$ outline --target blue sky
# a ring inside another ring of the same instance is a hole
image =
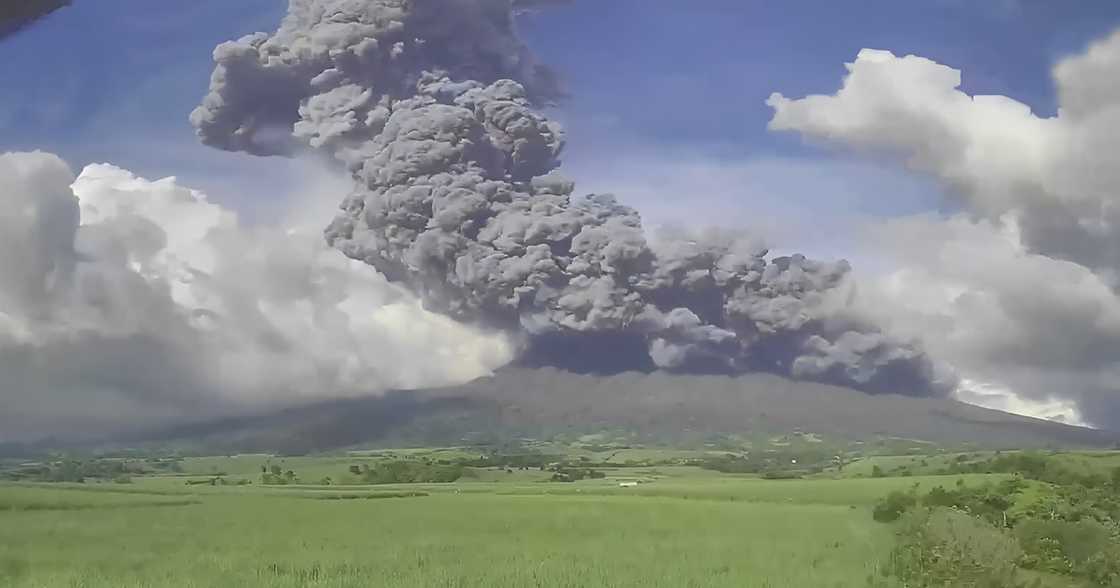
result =
[[[1120,25],[1120,2],[1024,0],[888,0],[779,2],[736,0],[576,0],[571,6],[552,8],[527,18],[523,28],[530,45],[564,77],[572,97],[554,113],[569,127],[568,171],[585,190],[612,191],[645,212],[651,223],[743,225],[782,245],[832,257],[843,256],[843,236],[810,230],[821,218],[853,215],[892,216],[940,206],[934,184],[885,166],[846,160],[765,129],[771,113],[763,101],[775,90],[791,97],[835,91],[844,73],[843,64],[864,47],[919,54],[963,70],[966,92],[1009,94],[1043,114],[1053,114],[1055,101],[1049,71],[1052,63]],[[175,176],[251,217],[265,215],[299,168],[285,162],[214,151],[196,144],[186,117],[207,89],[213,45],[254,31],[274,29],[285,9],[284,0],[76,0],[76,4],[0,45],[0,151],[41,149],[59,153],[77,169],[89,162],[111,162],[149,177]]]

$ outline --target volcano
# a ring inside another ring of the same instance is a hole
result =
[[[606,376],[580,374],[554,368],[510,367],[463,385],[427,390],[397,391],[374,397],[339,400],[302,406],[271,414],[182,427],[131,441],[186,443],[204,451],[313,452],[356,446],[449,445],[477,442],[563,438],[609,431],[641,443],[679,446],[696,445],[725,436],[750,437],[803,432],[851,442],[891,438],[921,441],[943,446],[968,445],[985,448],[1077,448],[1110,447],[1120,441],[1120,433],[1085,428],[978,407],[950,399],[885,394],[875,395],[837,386],[792,380],[775,375],[705,376],[630,372]]]

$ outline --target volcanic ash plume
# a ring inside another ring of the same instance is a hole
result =
[[[501,328],[524,336],[526,361],[596,371],[651,369],[729,373],[762,370],[842,384],[870,391],[921,394],[943,393],[950,383],[919,348],[883,335],[872,323],[848,310],[847,262],[821,263],[798,256],[770,258],[767,251],[739,238],[647,238],[637,212],[604,195],[574,197],[574,184],[556,173],[565,142],[562,129],[533,108],[561,96],[554,75],[534,59],[517,34],[514,12],[538,4],[503,0],[292,0],[288,15],[274,35],[256,34],[218,46],[210,93],[190,117],[204,143],[257,154],[290,154],[309,145],[344,162],[356,183],[325,235],[331,245],[418,293],[427,308],[465,322]]]
[[[0,2],[0,40],[20,30],[41,18],[71,3],[71,0],[11,0],[4,2]]]

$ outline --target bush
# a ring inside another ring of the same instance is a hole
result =
[[[896,490],[887,495],[886,497],[877,502],[873,509],[873,518],[877,521],[886,523],[896,521],[908,510],[917,504],[917,500],[914,494]]]
[[[1059,541],[1049,537],[1039,537],[1028,545],[1024,545],[1026,553],[1021,561],[1021,565],[1025,568],[1045,572],[1063,574],[1073,574],[1073,564],[1065,555]]]
[[[1107,529],[1093,521],[1072,522],[1057,520],[1041,520],[1033,519],[1022,522],[1014,531],[1027,555],[1023,566],[1035,569],[1063,573],[1073,573],[1075,567],[1079,567],[1095,556],[1104,552],[1109,546],[1110,537]]]
[[[1120,586],[1120,548],[1111,545],[1108,550],[1099,552],[1093,555],[1085,561],[1082,567],[1085,577],[1098,586]]]
[[[954,490],[947,490],[939,486],[932,489],[921,499],[922,504],[928,507],[948,507],[980,517],[997,526],[1007,526],[1006,513],[1014,503],[1014,497],[1023,489],[1023,482],[1017,478],[994,485],[988,484],[976,487],[968,487],[959,482]]]
[[[901,524],[899,545],[892,551],[887,570],[889,574],[902,580],[905,586],[913,588],[959,586],[1010,588],[1024,585],[1017,577],[1016,563],[1022,556],[1022,550],[1010,534],[983,521],[952,509],[936,508],[932,509],[916,509],[908,513]]]
[[[261,484],[266,485],[287,485],[290,481],[282,475],[275,474],[270,472],[261,475]]]

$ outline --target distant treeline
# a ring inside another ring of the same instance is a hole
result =
[[[464,470],[463,466],[455,464],[445,464],[408,460],[396,460],[351,466],[350,473],[358,477],[359,483],[372,485],[391,484],[434,483],[447,483],[456,481],[462,477]]]
[[[523,454],[503,454],[481,455],[476,458],[462,458],[452,461],[442,460],[438,463],[454,463],[465,467],[486,468],[491,467],[515,469],[536,469],[541,470],[546,469],[549,465],[565,461],[563,456],[537,453],[527,453]]]
[[[604,460],[597,460],[583,456],[574,459],[563,455],[536,453],[526,453],[522,454],[500,454],[482,455],[476,458],[451,460],[439,460],[439,463],[454,463],[465,467],[484,468],[501,468],[517,470],[525,470],[534,469],[542,471],[555,471],[559,468],[617,468],[683,464],[689,461],[684,459],[662,460],[629,460],[622,462],[609,461],[610,457]]]
[[[62,459],[40,462],[14,463],[0,469],[0,479],[18,481],[83,483],[90,479],[124,482],[129,481],[132,476],[159,473],[182,473],[180,460],[173,458],[163,459],[151,458],[142,460],[100,459]]]
[[[602,479],[606,477],[605,473],[601,471],[589,468],[560,467],[555,469],[553,474],[550,480],[554,482],[574,482],[585,479]]]
[[[607,475],[588,462],[577,460],[573,462],[556,460],[557,456],[527,455],[489,456],[477,458],[449,460],[445,459],[433,460],[426,458],[415,460],[389,460],[351,465],[348,471],[349,475],[338,478],[338,482],[374,485],[387,484],[444,483],[457,481],[465,475],[469,468],[495,468],[511,473],[516,469],[523,470],[533,469],[552,473],[550,480],[554,482],[572,482],[584,479],[603,479]],[[297,483],[298,479],[294,471],[282,472],[274,465],[273,470],[262,473],[262,482],[266,484],[284,484]],[[328,478],[323,481],[329,484],[334,482]]]
[[[754,474],[763,472],[766,468],[766,464],[759,460],[753,460],[745,456],[729,454],[728,455],[720,456],[699,460],[698,465],[703,468],[723,473]]]
[[[705,458],[689,460],[688,464],[723,473],[742,474],[760,474],[767,478],[776,479],[795,477],[800,474],[815,474],[821,472],[830,465],[844,465],[838,456],[831,456],[824,451],[807,453],[803,452],[765,452],[760,455],[751,454],[747,455],[729,454],[713,456]]]

